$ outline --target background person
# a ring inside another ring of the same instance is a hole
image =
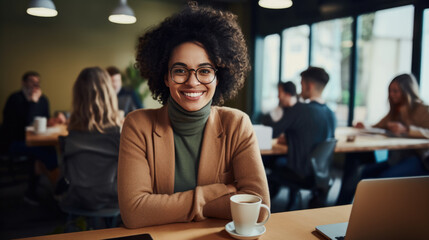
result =
[[[122,218],[126,227],[135,228],[146,226],[179,222],[200,221],[209,217],[231,219],[229,199],[232,194],[247,193],[260,196],[265,204],[270,204],[267,182],[256,137],[248,116],[239,110],[216,106],[233,97],[243,85],[250,66],[244,37],[233,14],[209,8],[198,7],[192,2],[188,8],[166,19],[158,26],[139,38],[137,61],[142,76],[148,79],[148,83],[154,97],[164,105],[161,109],[139,110],[128,115],[123,126],[119,158],[118,181],[119,202]]]
[[[284,113],[281,119],[273,125],[273,129],[278,129],[285,134],[278,139],[280,143],[284,143],[288,145],[288,152],[286,162],[282,161],[275,162],[277,166],[273,169],[273,176],[269,176],[270,184],[270,193],[273,198],[278,193],[280,185],[285,181],[292,182],[298,182],[311,177],[312,171],[312,167],[308,157],[310,153],[316,146],[316,145],[329,138],[334,138],[336,123],[336,118],[334,114],[323,101],[322,97],[322,93],[329,80],[329,76],[323,68],[311,66],[301,73],[301,83],[302,89],[301,96],[309,103],[297,102],[290,108],[284,108]],[[312,202],[318,206],[323,205],[328,192],[314,192]],[[294,199],[293,195],[289,198]]]
[[[296,87],[294,83],[290,81],[286,82],[282,82],[278,84],[278,96],[279,102],[278,106],[274,109],[268,114],[262,117],[261,124],[269,126],[274,126],[282,117],[284,112],[284,108],[293,107],[296,103],[298,99],[296,91]],[[273,129],[273,138],[276,138],[282,133],[282,129]]]
[[[128,113],[137,109],[143,108],[142,103],[142,102],[137,95],[133,89],[126,88],[122,86],[122,76],[118,68],[114,67],[115,66],[111,66],[107,68],[107,72],[109,73],[112,83],[113,88],[116,92],[118,100],[118,108],[123,111],[124,111],[124,115],[125,117]]]
[[[429,138],[429,106],[425,105],[419,96],[418,85],[415,77],[411,74],[402,74],[395,77],[391,82],[388,89],[390,109],[387,115],[372,127],[387,129],[395,135],[405,137]],[[421,150],[397,150],[389,152],[388,161],[367,166],[364,170],[362,177],[366,178],[383,177],[393,177],[412,176],[425,175],[429,174],[429,149]],[[362,124],[357,127],[364,127]]]
[[[27,71],[22,78],[22,89],[10,95],[3,110],[3,121],[1,131],[2,151],[12,155],[25,155],[34,161],[34,168],[31,173],[27,190],[24,199],[29,203],[33,205],[39,204],[39,201],[36,189],[39,181],[39,177],[42,173],[46,173],[53,185],[58,180],[59,172],[56,151],[54,147],[30,147],[26,146],[25,142],[26,126],[32,125],[35,117],[38,116],[47,118],[49,122],[62,123],[60,119],[49,119],[50,115],[49,103],[48,99],[42,92],[40,85],[40,74],[34,71]]]
[[[63,148],[64,162],[64,177],[69,183],[69,188],[62,199],[60,204],[65,207],[94,210],[106,207],[118,207],[117,194],[117,172],[120,132],[120,124],[121,120],[118,112],[116,95],[111,83],[110,77],[106,71],[98,67],[84,68],[79,75],[73,87],[73,104],[72,111],[68,128],[69,134],[65,139]]]
[[[429,174],[429,149],[423,149],[419,150],[394,150],[389,151],[387,161],[375,163],[374,154],[355,154],[346,160],[345,164],[342,184],[337,204],[348,204],[352,202],[356,187],[359,181],[364,178],[395,177],[425,175]],[[402,74],[395,77],[388,86],[388,97],[390,108],[388,114],[372,127],[387,129],[393,135],[406,137],[429,138],[429,107],[423,103],[418,94],[418,85],[415,77],[411,74]],[[360,122],[354,127],[361,128],[365,128],[364,124]]]
[[[8,146],[14,141],[25,141],[25,130],[26,126],[31,126],[36,116],[46,117],[48,120],[50,115],[49,102],[46,96],[42,94],[42,91],[40,87],[40,76],[37,72],[29,71],[24,74],[22,78],[22,89],[10,95],[3,110],[3,123],[4,139],[8,139]]]

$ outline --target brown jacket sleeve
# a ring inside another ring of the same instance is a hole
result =
[[[240,122],[224,124],[231,127],[224,130],[223,150],[216,151],[219,156],[212,159],[220,159],[219,169],[209,169],[205,172],[200,173],[204,183],[189,191],[174,193],[170,190],[164,191],[159,189],[166,189],[173,184],[165,179],[175,179],[168,175],[174,174],[174,159],[172,160],[173,166],[161,162],[166,159],[158,157],[166,153],[160,153],[157,149],[174,153],[174,145],[173,138],[166,142],[166,146],[155,146],[154,139],[156,134],[152,129],[156,124],[144,110],[138,110],[128,115],[124,124],[121,137],[118,172],[118,192],[121,215],[126,227],[133,228],[178,222],[198,221],[208,217],[230,218],[229,201],[229,196],[237,191],[256,194],[264,198],[264,203],[269,204],[268,188],[259,151],[250,121],[247,116]],[[210,180],[204,175],[217,175],[216,180]],[[213,125],[221,125],[217,120]],[[211,144],[203,143],[208,146]]]
[[[231,155],[232,163],[232,169],[224,175],[233,175],[234,179],[234,185],[237,189],[236,194],[241,194],[241,193],[257,195],[262,198],[262,202],[270,207],[270,200],[266,176],[255,134],[250,120],[246,114],[241,116],[238,127],[229,139],[231,151],[226,155]],[[220,218],[231,219],[229,194],[206,204],[204,208],[204,216]],[[260,217],[264,218],[266,213]]]
[[[130,228],[135,228],[177,222],[185,222],[202,219],[202,207],[207,202],[229,193],[230,190],[223,184],[214,184],[203,186],[198,186],[193,190],[184,192],[169,194],[157,194],[154,190],[154,164],[149,159],[153,158],[153,152],[150,150],[153,146],[150,140],[150,134],[144,135],[140,126],[146,126],[151,129],[150,122],[137,122],[131,117],[125,121],[121,135],[118,172],[118,187],[119,203],[121,211],[121,215],[125,225]]]

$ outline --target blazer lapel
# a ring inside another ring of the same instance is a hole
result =
[[[223,156],[225,151],[223,141],[224,141],[222,124],[219,116],[216,107],[212,107],[210,115],[207,121],[204,133],[199,164],[197,184],[200,185],[205,185],[216,182],[221,162],[221,156]]]
[[[167,107],[165,104],[157,113],[155,125],[153,134],[154,144],[154,155],[155,173],[156,187],[157,193],[171,194],[174,193],[175,162],[175,158],[174,139],[173,132],[168,115]]]

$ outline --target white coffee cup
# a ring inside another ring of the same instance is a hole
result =
[[[34,132],[37,134],[41,134],[46,132],[47,128],[47,119],[46,117],[37,116],[34,120]]]
[[[255,235],[256,226],[264,225],[268,220],[270,216],[270,210],[268,206],[261,203],[262,199],[257,196],[249,194],[238,194],[231,197],[230,198],[231,212],[236,232],[241,235],[245,235],[250,236]],[[265,208],[267,210],[268,214],[267,218],[264,221],[257,223],[261,208]]]

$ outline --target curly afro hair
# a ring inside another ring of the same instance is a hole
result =
[[[223,104],[225,100],[232,99],[244,85],[245,78],[250,69],[249,59],[245,40],[241,30],[237,22],[237,17],[233,14],[229,12],[217,10],[209,7],[199,7],[194,4],[191,4],[182,11],[172,16],[167,18],[158,26],[149,30],[149,31],[139,38],[138,50],[136,59],[137,61],[136,65],[143,77],[148,79],[148,84],[154,99],[159,101],[164,105],[167,101],[170,95],[169,89],[164,82],[164,78],[168,71],[168,62],[172,52],[175,47],[185,42],[198,42],[202,44],[210,59],[218,70],[217,73],[217,79],[218,83],[212,105],[218,105]]]

